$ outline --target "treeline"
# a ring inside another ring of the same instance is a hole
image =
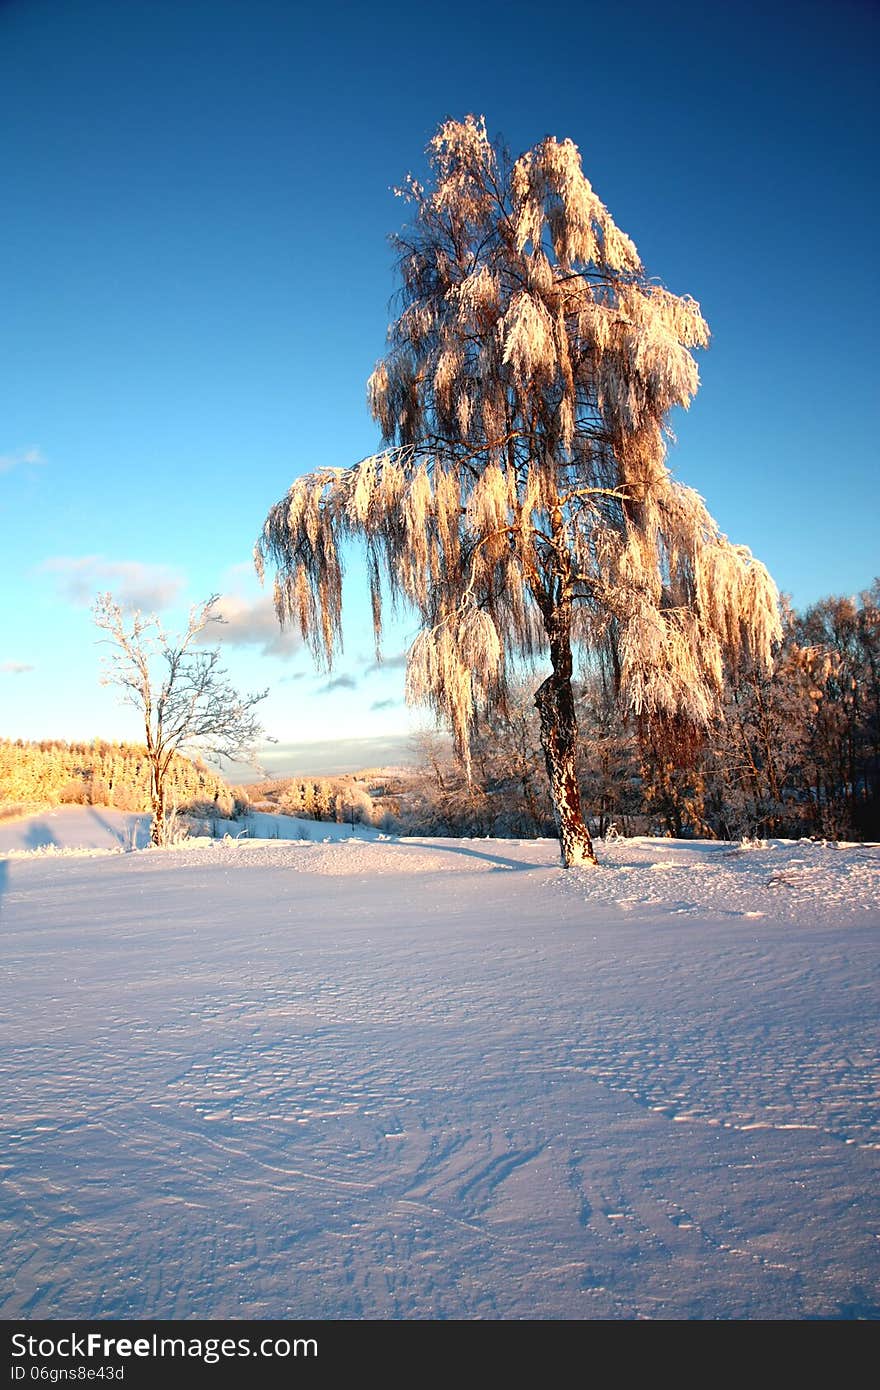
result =
[[[36,805],[79,804],[113,806],[125,811],[150,811],[150,771],[144,746],[98,740],[88,743],[71,743],[56,740],[36,742],[0,740],[0,806],[8,810]],[[233,815],[243,796],[198,760],[176,755],[168,773],[168,802],[180,810],[198,814]]]
[[[386,790],[380,773],[375,776],[347,774],[334,777],[296,777],[272,780],[250,786],[248,792],[253,808],[316,821],[369,825],[382,830],[400,830],[399,807],[397,801],[389,801],[384,794]]]
[[[827,598],[800,614],[790,610],[785,614],[785,634],[770,674],[747,669],[726,686],[723,717],[703,732],[673,721],[661,726],[622,721],[612,693],[597,680],[583,685],[578,700],[581,751],[579,771],[584,801],[598,833],[692,835],[721,838],[813,836],[856,840],[880,838],[880,581],[857,598]],[[473,777],[470,785],[440,739],[423,737],[420,764],[401,799],[405,826],[413,833],[547,835],[554,834],[535,709],[525,689],[504,715],[478,729],[473,748]]]

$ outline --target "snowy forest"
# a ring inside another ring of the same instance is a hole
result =
[[[86,743],[46,740],[38,742],[0,740],[0,815],[18,814],[31,808],[64,804],[104,805],[137,812],[150,810],[150,767],[145,746],[96,740]],[[178,756],[173,759],[168,774],[170,800],[183,813],[233,815],[236,808],[236,794],[218,773],[207,768],[201,761]]]

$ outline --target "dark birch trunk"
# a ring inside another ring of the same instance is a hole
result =
[[[564,868],[597,864],[592,842],[582,813],[576,769],[577,723],[572,684],[572,656],[568,625],[557,611],[550,639],[552,673],[537,690],[534,701],[540,716],[541,737]]]
[[[151,766],[151,806],[152,816],[150,834],[150,841],[153,846],[164,847],[167,839],[167,834],[165,796],[165,788],[156,768]]]

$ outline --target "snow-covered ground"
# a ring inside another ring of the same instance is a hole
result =
[[[553,842],[363,839],[311,842],[230,839],[166,852],[123,853],[132,819],[94,807],[0,826],[0,925],[2,935],[0,1309],[2,1317],[844,1317],[880,1315],[880,1118],[877,1088],[878,847],[794,844],[752,848],[641,839],[605,845],[601,871],[560,872]]]
[[[103,851],[123,852],[148,847],[149,841],[150,815],[121,812],[112,808],[77,805],[49,808],[38,814],[0,821],[0,855],[76,853]],[[368,827],[319,822],[263,812],[250,812],[245,818],[235,821],[217,817],[181,819],[178,827],[181,838],[195,844],[203,839],[296,840],[332,841],[351,838],[376,839],[380,833]]]

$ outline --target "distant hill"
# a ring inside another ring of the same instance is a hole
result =
[[[150,774],[144,745],[111,742],[97,739],[89,743],[70,743],[58,740],[35,742],[0,740],[0,813],[8,816],[30,808],[70,804],[114,806],[122,810],[140,812],[150,810]],[[176,755],[169,771],[169,803],[184,811],[232,815],[238,803],[247,801],[246,795],[198,760]]]

